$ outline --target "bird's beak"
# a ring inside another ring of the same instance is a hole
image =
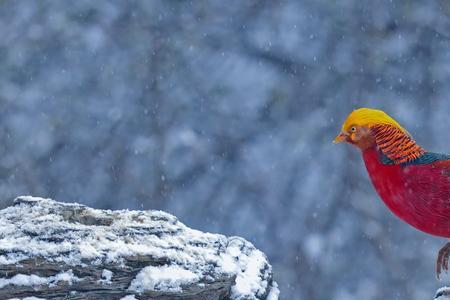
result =
[[[341,132],[333,141],[333,144],[335,144],[345,141],[347,137],[347,134]]]

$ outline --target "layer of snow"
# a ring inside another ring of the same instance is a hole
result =
[[[104,284],[112,284],[111,280],[113,275],[113,272],[109,270],[105,269],[103,269],[102,274],[102,279],[101,279],[97,282]]]
[[[163,291],[178,292],[182,290],[181,286],[200,281],[200,276],[189,270],[186,270],[178,266],[166,266],[158,267],[150,266],[141,270],[136,277],[131,283],[129,290],[138,292],[155,291]]]
[[[434,300],[444,300],[450,298],[447,296],[445,296],[445,293],[450,293],[450,287],[445,286],[440,288],[436,291],[436,292]],[[443,296],[438,296],[438,295],[442,295]]]
[[[275,282],[273,282],[273,285],[266,299],[267,300],[278,300],[280,292],[278,288],[278,284]]]
[[[261,272],[266,265],[267,261],[265,256],[261,251],[257,250],[248,251],[248,249],[242,248],[241,243],[230,243],[227,249],[227,254],[234,258],[239,269],[236,279],[236,285],[232,287],[232,297],[238,298],[242,295],[253,295],[262,296],[267,290],[270,278],[265,278]]]
[[[241,238],[201,232],[187,227],[171,215],[160,211],[97,210],[78,204],[59,203],[49,199],[29,197],[18,197],[14,206],[0,210],[0,264],[16,264],[26,259],[41,257],[50,262],[66,264],[70,266],[84,266],[88,264],[107,264],[126,265],[127,258],[140,256],[145,257],[152,257],[155,261],[170,262],[170,265],[150,266],[141,270],[132,282],[128,290],[136,293],[145,291],[174,292],[182,290],[186,284],[195,284],[201,286],[215,278],[231,278],[236,276],[236,283],[232,288],[232,299],[260,299],[269,293],[271,300],[279,299],[276,283],[272,281],[271,267],[264,254],[247,241]],[[1,287],[10,284],[30,284],[55,283],[61,280],[72,281],[77,279],[71,274],[57,274],[52,278],[44,278],[33,275],[18,275],[9,279],[0,279]],[[112,272],[105,269],[102,274],[101,283],[109,284],[113,278]]]
[[[35,275],[30,275],[18,274],[10,278],[0,278],[0,289],[8,285],[23,286],[35,286],[44,285],[53,286],[57,284],[58,282],[65,281],[71,284],[75,281],[79,281],[79,279],[73,274],[71,270],[70,271],[58,273],[57,275],[48,277],[42,277]]]
[[[121,298],[120,300],[137,300],[134,295],[128,295],[126,296]]]

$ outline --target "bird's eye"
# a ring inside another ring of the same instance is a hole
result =
[[[356,127],[352,126],[354,127],[351,127],[351,130],[350,128],[351,132],[356,132]]]

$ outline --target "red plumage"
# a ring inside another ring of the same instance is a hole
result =
[[[450,237],[450,159],[436,161],[426,164],[411,164],[407,165],[397,164],[385,164],[380,160],[381,155],[376,148],[370,148],[363,151],[363,156],[366,167],[373,184],[376,190],[383,201],[394,214],[409,224],[420,230],[433,235],[444,237]]]

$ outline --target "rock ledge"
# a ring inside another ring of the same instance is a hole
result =
[[[61,203],[52,200],[26,196],[17,198],[14,205],[0,211],[0,299],[34,297],[49,299],[201,299],[205,300],[246,299],[277,300],[279,292],[272,278],[272,270],[265,255],[245,239],[202,232],[188,228],[171,215],[160,211],[97,210],[78,204]]]

